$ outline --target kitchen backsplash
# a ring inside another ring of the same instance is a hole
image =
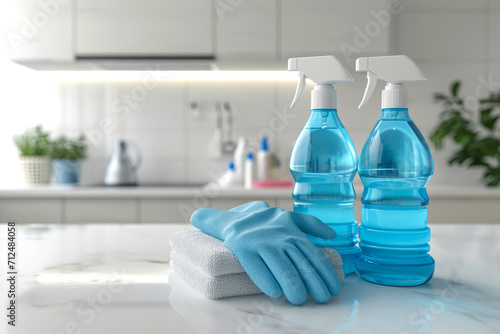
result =
[[[119,138],[132,141],[140,148],[143,156],[143,164],[139,171],[140,181],[144,183],[188,183],[209,181],[217,172],[223,171],[231,155],[218,158],[211,156],[208,148],[215,135],[216,121],[215,102],[229,102],[233,113],[233,140],[241,135],[246,136],[256,149],[259,136],[266,135],[270,137],[271,148],[278,156],[285,168],[295,139],[309,116],[310,90],[313,84],[308,84],[302,100],[291,110],[289,106],[295,92],[296,83],[291,80],[274,81],[237,81],[221,82],[165,81],[146,91],[141,81],[133,82],[68,83],[59,85],[61,116],[59,124],[53,124],[48,127],[55,134],[62,133],[75,136],[83,132],[90,141],[90,154],[83,167],[82,183],[99,183],[102,179],[104,170],[115,140]],[[411,115],[426,138],[437,123],[440,108],[432,102],[432,92],[447,91],[449,83],[456,78],[463,79],[466,92],[472,93],[479,76],[487,77],[480,65],[458,63],[452,64],[421,62],[422,69],[428,77],[428,82],[409,84]],[[366,77],[355,73],[355,82],[338,86],[339,114],[359,153],[366,138],[379,117],[380,109],[380,98],[378,93],[361,111],[357,109],[364,89]],[[433,184],[448,184],[473,185],[478,183],[479,174],[459,168],[449,168],[445,162],[452,148],[448,145],[444,151],[434,152],[436,171]],[[193,101],[199,106],[195,111],[191,107]]]
[[[121,138],[132,141],[140,147],[143,155],[143,164],[138,173],[142,183],[199,182],[209,181],[214,173],[222,171],[231,157],[213,158],[208,151],[209,144],[214,137],[216,122],[216,114],[213,107],[216,102],[229,102],[233,111],[234,139],[241,135],[249,136],[255,144],[260,133],[270,136],[271,147],[286,168],[293,143],[309,114],[311,83],[306,89],[303,98],[292,110],[288,109],[295,91],[296,82],[292,80],[210,81],[153,81],[68,82],[51,85],[29,82],[10,82],[1,84],[2,92],[15,85],[20,91],[4,98],[15,102],[8,104],[12,110],[0,114],[1,141],[12,141],[12,134],[22,131],[29,126],[41,123],[55,134],[62,133],[70,135],[85,133],[91,141],[90,155],[83,165],[82,183],[100,183],[115,140]],[[412,7],[395,17],[391,48],[394,54],[406,54],[416,60],[429,81],[408,84],[411,116],[427,139],[439,120],[440,106],[433,103],[433,92],[448,92],[450,83],[457,78],[463,82],[462,95],[474,97],[491,89],[500,90],[500,43],[495,33],[500,26],[500,7],[495,1],[448,1],[442,2],[414,1]],[[354,77],[354,82],[338,86],[339,115],[352,138],[359,153],[365,140],[379,117],[381,82],[371,101],[361,110],[357,109],[366,84],[365,76],[355,72],[353,60],[348,65]],[[448,143],[443,151],[433,152],[436,170],[430,185],[479,185],[480,172],[458,167],[449,167],[446,162],[454,148]],[[15,148],[6,151],[9,161],[15,160]],[[198,102],[200,109],[192,111],[191,102]],[[456,43],[441,44],[442,40],[455,40]],[[35,114],[29,108],[39,111]]]

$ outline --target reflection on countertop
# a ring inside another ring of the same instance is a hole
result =
[[[275,300],[262,295],[226,299],[216,301],[205,298],[170,272],[168,238],[177,231],[187,229],[186,225],[25,225],[18,227],[19,264],[18,292],[19,319],[16,333],[62,333],[68,328],[78,328],[84,333],[258,333],[492,333],[500,331],[500,283],[498,279],[500,275],[500,226],[472,225],[432,225],[431,255],[436,259],[436,273],[429,283],[415,287],[388,287],[365,282],[356,274],[349,275],[344,282],[341,294],[322,306],[310,300],[301,307],[292,306],[283,298]],[[6,225],[0,225],[0,239],[6,239]],[[0,250],[3,259],[6,254],[6,246]],[[5,283],[2,279],[0,286],[3,292]]]

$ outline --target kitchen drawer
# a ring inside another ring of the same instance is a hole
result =
[[[251,198],[231,199],[218,198],[216,199],[212,199],[210,202],[210,207],[215,208],[227,210],[243,204],[246,203],[253,201],[259,201],[259,200],[267,202],[271,207],[276,205],[276,200],[273,198],[264,199],[258,198]]]
[[[56,224],[62,222],[62,200],[58,199],[0,199],[0,223],[5,223],[10,220],[14,220],[18,223],[41,223]]]
[[[150,223],[185,223],[189,224],[191,214],[196,210],[195,209],[192,199],[140,199],[140,222],[149,224]]]
[[[138,223],[137,215],[138,216],[137,204],[138,200],[134,199],[67,199],[65,202],[65,223]]]

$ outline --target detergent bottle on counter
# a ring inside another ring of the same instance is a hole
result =
[[[244,184],[245,170],[245,164],[247,153],[248,146],[246,138],[241,135],[238,139],[236,148],[234,152],[234,159],[233,157],[235,171],[237,182]]]
[[[333,248],[342,256],[344,274],[355,272],[355,259],[360,252],[357,246],[358,223],[354,219],[354,202],[356,195],[352,183],[357,171],[357,155],[352,141],[337,114],[337,92],[333,85],[344,82],[353,81],[351,74],[334,56],[319,56],[317,57],[291,58],[288,62],[288,71],[299,71],[299,81],[291,108],[295,105],[305,87],[305,81],[307,77],[317,84],[311,92],[311,106],[310,117],[298,137],[293,148],[290,161],[290,170],[295,182],[293,191],[294,205],[294,211],[312,215],[318,218],[331,228],[337,232],[337,238],[329,240],[308,236],[312,242],[320,248]]]
[[[235,169],[235,165],[233,161],[230,161],[227,166],[227,170],[226,171],[217,181],[220,187],[224,188],[229,187],[235,186],[240,184],[240,180],[238,175],[236,173]]]
[[[252,189],[253,187],[253,183],[255,178],[254,165],[254,155],[251,151],[247,153],[247,158],[245,162],[244,179],[244,185],[245,189]]]
[[[365,280],[379,284],[397,286],[411,286],[425,283],[431,279],[434,271],[435,263],[429,253],[430,230],[427,226],[427,205],[429,201],[426,190],[426,186],[433,172],[433,160],[428,146],[424,138],[410,117],[408,109],[408,94],[405,83],[426,80],[415,62],[405,55],[359,58],[356,62],[356,71],[367,71],[368,84],[359,108],[363,106],[373,93],[378,79],[384,80],[387,84],[382,92],[382,107],[381,116],[365,143],[359,159],[359,174],[364,186],[362,197],[362,224],[359,231],[361,255],[356,260],[357,271]]]
[[[267,180],[271,179],[271,155],[269,151],[269,146],[268,139],[265,135],[261,139],[260,147],[257,153],[257,179],[261,181]]]

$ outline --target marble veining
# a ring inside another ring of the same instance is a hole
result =
[[[346,276],[341,294],[322,306],[309,299],[302,307],[291,306],[284,298],[274,300],[262,295],[233,298],[215,301],[205,298],[172,273],[169,266],[169,236],[177,231],[186,229],[186,225],[138,225],[132,226],[110,225],[19,225],[18,326],[13,330],[2,320],[0,332],[57,334],[66,333],[257,333],[500,333],[500,242],[500,225],[432,225],[431,255],[436,259],[436,273],[429,283],[415,287],[389,287],[367,283],[356,274]],[[5,238],[6,226],[0,224],[1,258],[6,256]],[[7,298],[3,292],[0,301],[4,306]],[[5,291],[5,281],[1,280],[1,291]]]

